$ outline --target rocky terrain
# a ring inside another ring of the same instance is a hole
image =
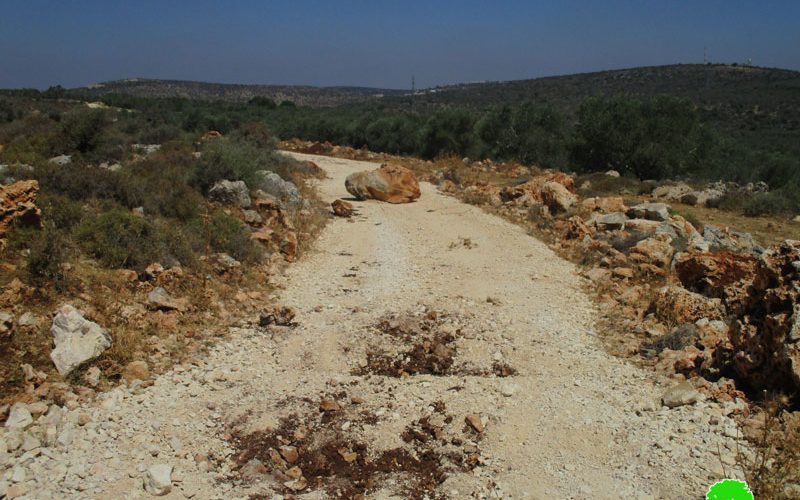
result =
[[[0,492],[11,498],[131,498],[163,495],[169,498],[524,498],[695,498],[714,482],[734,473],[738,454],[748,452],[735,421],[750,412],[744,397],[722,377],[713,382],[681,373],[658,376],[606,351],[600,316],[621,307],[620,294],[634,288],[633,277],[644,271],[667,275],[670,264],[664,231],[637,242],[642,260],[609,252],[594,278],[515,224],[468,205],[424,182],[417,202],[398,205],[346,199],[345,177],[378,165],[336,158],[298,156],[316,162],[329,176],[317,184],[320,195],[341,217],[326,225],[313,251],[288,268],[269,301],[283,304],[246,317],[204,356],[196,356],[152,378],[133,365],[119,383],[95,398],[42,399],[13,405],[0,435]],[[586,202],[573,193],[569,177],[551,172],[518,187],[484,188],[509,210],[568,212]],[[583,219],[568,218],[560,224],[590,250],[603,244],[602,231],[618,231],[628,223],[687,230],[681,220],[651,221],[664,215],[660,207],[623,207],[612,199],[608,208]],[[787,319],[782,285],[793,280],[792,268],[792,246],[771,254],[754,266],[763,286],[775,291],[775,309],[763,310],[742,324],[752,338],[777,316]],[[62,308],[53,328],[101,333]],[[588,284],[599,279],[612,289],[607,302],[595,303]],[[696,282],[683,289],[703,305],[711,289]],[[723,293],[714,305],[733,308],[733,295]],[[704,235],[686,239],[703,251]],[[731,345],[734,360],[741,345]]]

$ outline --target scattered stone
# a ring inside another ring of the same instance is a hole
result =
[[[479,415],[475,414],[470,414],[465,417],[465,422],[475,431],[480,434],[484,432],[484,426]]]
[[[293,321],[296,315],[294,308],[280,305],[275,305],[261,312],[259,320],[259,325],[262,327],[273,325],[282,326],[293,326],[297,325]]]
[[[279,448],[279,452],[282,458],[288,463],[293,464],[299,459],[299,454],[297,448],[294,446],[284,445]]]
[[[598,230],[604,231],[624,229],[626,222],[628,219],[624,213],[618,212],[613,213],[603,214],[594,218],[593,221]]]
[[[629,208],[627,212],[628,217],[633,218],[644,219],[662,222],[668,221],[670,217],[669,210],[669,205],[662,203],[643,203]]]
[[[693,404],[699,399],[699,392],[694,389],[690,382],[686,381],[672,387],[666,391],[662,397],[662,403],[669,408],[673,408],[686,405]]]
[[[341,409],[340,405],[334,400],[330,399],[322,399],[320,403],[320,410],[327,412],[337,411]]]
[[[171,477],[172,473],[172,466],[165,464],[159,464],[149,467],[145,472],[143,480],[145,490],[152,495],[157,496],[163,496],[169,493],[172,489],[172,481]]]
[[[14,316],[11,314],[0,310],[0,336],[7,336],[11,334],[14,324]]]
[[[353,207],[352,203],[339,199],[338,199],[331,203],[333,212],[336,216],[348,218],[353,216]]]
[[[99,384],[100,380],[101,372],[99,368],[95,366],[91,366],[93,367],[88,368],[84,376],[84,380],[90,387],[95,387]]]
[[[73,306],[66,304],[59,309],[52,323],[51,332],[55,346],[50,356],[60,374],[65,376],[72,372],[75,368],[84,362],[95,358],[111,346],[112,340],[107,331],[95,323],[86,319]]]
[[[156,287],[147,295],[147,305],[152,309],[168,311],[172,310],[176,310],[183,313],[189,309],[189,304],[188,299],[184,298],[176,299],[170,296],[170,294],[162,287]]]
[[[22,403],[16,403],[12,406],[4,426],[10,429],[25,429],[33,423],[33,418],[27,406]]]
[[[614,170],[610,170],[605,172],[605,175],[608,176],[617,178],[620,177],[620,173],[618,171]]]

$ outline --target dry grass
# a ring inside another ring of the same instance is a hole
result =
[[[785,411],[789,399],[780,395],[767,400],[750,431],[745,433],[750,443],[748,450],[738,449],[736,456],[736,466],[743,474],[756,498],[783,499],[799,498],[800,492],[800,413]]]

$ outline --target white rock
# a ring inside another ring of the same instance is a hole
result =
[[[22,467],[18,466],[13,469],[11,480],[16,483],[25,482],[27,475],[25,469]]]
[[[5,428],[18,429],[25,429],[33,423],[33,419],[31,414],[26,405],[21,403],[16,403],[11,409],[8,417],[5,423]]]
[[[104,351],[111,346],[112,340],[108,333],[96,323],[86,320],[72,305],[64,305],[59,310],[53,321],[51,331],[54,341],[55,347],[50,356],[61,376],[68,374],[82,363],[98,356]]]
[[[84,379],[89,386],[95,387],[99,384],[100,380],[101,372],[99,368],[95,366],[91,366],[86,372],[84,376]]]
[[[672,387],[666,391],[662,397],[662,401],[664,405],[670,408],[691,404],[694,404],[699,399],[699,394],[687,380],[681,383]]]
[[[500,389],[501,394],[506,397],[510,397],[514,395],[518,390],[518,386],[515,384],[506,382],[506,383],[501,384]]]
[[[143,481],[145,490],[152,495],[157,496],[162,496],[168,494],[172,488],[171,473],[172,475],[172,466],[165,464],[157,464],[148,468],[144,475]]]

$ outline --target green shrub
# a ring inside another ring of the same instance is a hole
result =
[[[264,254],[259,244],[250,240],[250,234],[246,226],[238,219],[228,214],[221,209],[217,209],[201,218],[192,221],[189,230],[198,236],[195,240],[195,251],[199,253],[206,253],[206,251],[213,253],[220,252],[227,253],[238,260],[250,262],[258,262]]]
[[[778,215],[788,213],[791,208],[788,201],[780,192],[757,193],[744,201],[742,208],[744,215],[749,216]]]
[[[76,238],[85,251],[96,258],[104,265],[111,268],[130,268],[140,271],[149,264],[155,262],[168,262],[174,259],[183,264],[192,264],[192,253],[188,236],[176,225],[163,220],[155,221],[135,216],[127,210],[114,207],[94,217],[87,217],[75,231]]]
[[[43,220],[47,223],[52,223],[56,229],[68,231],[80,223],[83,216],[82,204],[67,197],[56,194],[48,193],[43,193],[38,197],[37,205],[41,208]]]
[[[226,138],[206,142],[199,162],[195,165],[193,180],[193,184],[205,192],[219,180],[242,180],[250,186],[255,182],[255,172],[259,170],[270,170],[271,160],[270,153],[253,145],[252,143],[244,141],[236,141]]]
[[[34,232],[29,244],[29,252],[26,259],[26,268],[31,282],[40,287],[52,284],[58,291],[64,291],[68,286],[67,276],[63,266],[68,254],[68,241],[64,232],[58,229],[51,223],[45,225],[43,230]]]

